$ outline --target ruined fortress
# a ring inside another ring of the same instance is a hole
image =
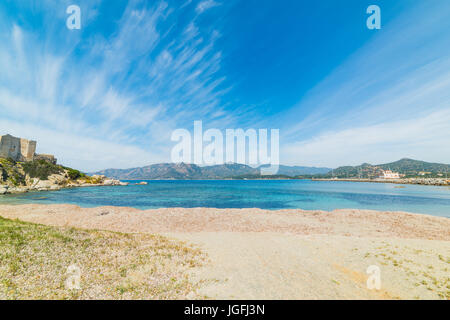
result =
[[[45,160],[50,162],[56,164],[56,159],[53,155],[35,154],[37,142],[35,141],[14,137],[8,134],[6,135],[0,136],[0,158],[11,158],[15,161],[24,162],[36,160]]]

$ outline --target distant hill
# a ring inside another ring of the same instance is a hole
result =
[[[201,169],[199,166],[195,165],[181,163],[179,164],[156,164],[143,167],[124,169],[108,169],[93,173],[93,174],[104,175],[111,178],[126,180],[141,180],[164,179],[195,179],[201,175]]]
[[[136,180],[175,179],[179,180],[200,179],[223,179],[235,177],[252,176],[258,176],[260,172],[259,168],[253,168],[249,166],[241,164],[230,164],[216,165],[203,167],[193,164],[180,163],[176,164],[170,163],[156,164],[143,167],[127,169],[107,169],[90,174],[104,175],[111,178],[126,180]],[[278,174],[288,176],[295,176],[309,174],[311,175],[320,173],[325,174],[332,169],[326,168],[306,167],[296,166],[280,166]]]
[[[432,163],[405,158],[391,163],[375,165],[365,163],[359,166],[346,166],[340,167],[325,175],[325,177],[350,178],[356,177],[365,178],[374,178],[380,176],[383,170],[391,170],[403,174],[407,177],[414,177],[423,175],[433,177],[440,175],[438,174],[444,175],[450,171],[450,165],[446,164]]]

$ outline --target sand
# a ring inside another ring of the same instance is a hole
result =
[[[173,208],[141,211],[136,209],[117,207],[82,208],[71,205],[30,205],[0,206],[0,216],[49,225],[128,232],[151,233],[161,234],[197,245],[207,253],[210,261],[206,266],[192,271],[195,277],[207,280],[199,293],[207,298],[226,299],[450,299],[450,219],[446,218],[400,212],[383,212],[345,209],[330,212],[320,211],[286,210],[273,211],[254,209]],[[367,267],[374,265],[380,268],[381,290],[370,290],[367,286]]]

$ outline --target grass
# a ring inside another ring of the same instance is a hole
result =
[[[201,266],[206,260],[205,255],[200,251],[181,242],[155,235],[137,234],[129,234],[101,231],[88,231],[71,228],[58,228],[0,218],[0,299],[176,299],[193,296],[202,283],[192,281],[188,271],[192,268]],[[81,271],[80,284],[81,290],[66,288],[66,280],[71,276],[67,272],[70,265],[76,265]]]
[[[448,271],[445,265],[450,264],[450,260],[441,254],[437,254],[418,249],[404,247],[406,248],[403,253],[393,250],[391,250],[387,247],[378,247],[375,255],[374,256],[378,258],[378,262],[386,266],[390,265],[403,272],[407,275],[413,277],[417,281],[413,285],[417,288],[424,288],[434,294],[441,299],[450,299],[450,277],[448,277]],[[365,257],[366,258],[371,255],[368,252]],[[431,262],[433,264],[427,264]],[[407,256],[411,258],[406,258]]]

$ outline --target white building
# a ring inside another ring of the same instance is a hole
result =
[[[399,179],[400,177],[399,173],[391,171],[392,170],[383,170],[383,172],[380,178],[387,179]]]

